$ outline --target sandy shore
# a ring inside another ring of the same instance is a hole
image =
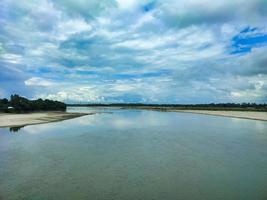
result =
[[[75,118],[80,117],[86,115],[95,114],[93,113],[79,113],[57,112],[42,112],[40,113],[15,114],[1,113],[0,114],[0,128],[7,127],[16,127],[29,125],[40,124],[59,121]],[[267,121],[267,112],[244,111],[219,111],[197,110],[183,110],[173,109],[169,109],[165,111],[178,112],[182,112],[200,114],[220,116],[248,119],[255,120]]]
[[[5,127],[16,127],[30,125],[47,123],[52,122],[60,121],[73,118],[80,117],[86,115],[95,114],[93,113],[77,113],[57,112],[41,112],[39,113],[34,113],[20,114],[16,114],[0,113],[0,128]]]
[[[183,112],[192,113],[209,115],[222,116],[228,117],[239,118],[255,120],[267,121],[267,112],[263,112],[247,111],[217,111],[199,110],[180,110],[172,109],[168,111],[179,112]]]

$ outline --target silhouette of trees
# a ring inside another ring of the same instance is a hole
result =
[[[226,110],[247,111],[267,111],[267,104],[265,103],[261,104],[251,103],[220,103],[200,104],[153,104],[133,103],[114,103],[110,104],[68,104],[68,106],[87,106],[96,107],[100,106],[111,107],[116,106],[114,107],[131,108],[138,108],[157,109],[162,110],[179,109],[192,110],[190,109],[199,110]]]
[[[8,109],[8,103],[9,105],[8,99],[4,98],[5,99],[0,99],[0,112],[2,112]]]
[[[15,95],[11,95],[10,100],[9,102],[8,99],[0,99],[0,112],[13,112],[18,113],[23,112],[42,111],[65,111],[66,109],[66,104],[58,101],[56,101],[45,99],[46,100],[41,99],[33,100],[29,100],[16,94]]]
[[[222,103],[200,104],[153,104],[131,103],[116,103],[114,104],[71,104],[68,106],[116,106],[126,108],[146,108],[166,110],[171,109],[184,109],[207,110],[238,110],[245,111],[243,110],[260,111],[267,111],[267,103],[262,104],[250,103]],[[29,100],[16,94],[15,95],[11,95],[10,100],[6,99],[0,99],[0,112],[13,112],[18,113],[22,112],[43,111],[65,111],[67,106],[66,104],[61,102],[45,99]]]

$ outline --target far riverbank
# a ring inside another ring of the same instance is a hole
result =
[[[200,114],[211,115],[229,117],[246,119],[255,120],[267,121],[267,112],[248,111],[217,111],[199,110],[177,110],[173,109],[175,110],[170,110],[168,111],[176,112],[180,112],[191,113]]]
[[[262,109],[244,108],[232,108],[228,107],[222,108],[219,107],[215,108],[192,108],[169,106],[164,106],[136,105],[129,105],[125,104],[119,105],[115,104],[105,105],[101,104],[103,105],[79,105],[73,106],[73,105],[70,107],[76,107],[101,108],[99,107],[106,108],[112,108],[129,109],[133,109],[150,110],[166,112],[183,112],[188,113],[201,114],[219,116],[237,118],[247,119],[254,120],[267,121],[267,111],[265,107],[260,108]]]

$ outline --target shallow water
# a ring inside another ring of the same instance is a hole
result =
[[[89,111],[100,111],[104,113],[59,122],[39,125],[26,126],[15,132],[11,132],[7,129],[0,129],[0,199],[7,200],[73,200],[86,199],[155,200],[219,200],[267,200],[267,122],[183,113],[147,111],[143,110],[107,109],[94,108]],[[88,110],[88,108],[75,108],[79,112]]]

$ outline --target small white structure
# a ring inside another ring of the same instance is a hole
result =
[[[14,107],[10,106],[9,105],[8,109],[14,109]]]

